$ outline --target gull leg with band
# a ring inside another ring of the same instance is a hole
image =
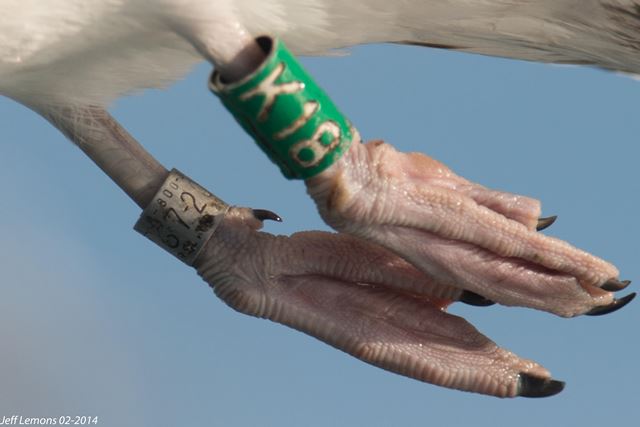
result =
[[[613,294],[630,286],[613,265],[539,232],[551,225],[556,217],[541,218],[538,200],[491,190],[461,178],[439,162],[417,153],[401,153],[381,140],[363,144],[357,131],[277,38],[252,36],[266,30],[284,35],[300,52],[326,53],[330,49],[375,42],[407,43],[562,64],[589,64],[620,72],[639,73],[637,0],[592,0],[589,7],[576,8],[573,2],[498,2],[461,2],[455,13],[436,2],[350,2],[337,6],[328,2],[245,2],[188,0],[158,1],[151,10],[145,2],[101,1],[89,8],[78,0],[41,7],[19,6],[3,20],[4,54],[0,61],[0,93],[37,110],[76,144],[144,210],[135,228],[183,262],[192,266],[233,309],[294,327],[378,367],[434,384],[503,397],[539,397],[557,394],[564,385],[541,366],[499,347],[462,319],[445,312],[453,300],[484,307],[496,303],[534,308],[565,316],[609,314],[628,304],[636,294],[617,299]],[[203,58],[213,63],[217,71],[209,85],[287,178],[303,179],[323,218],[342,234],[306,232],[287,237],[258,232],[263,220],[281,220],[271,211],[231,207],[175,169],[170,172],[148,154],[103,108],[111,100],[136,90],[166,85]]]
[[[50,107],[37,109],[73,141],[138,204],[145,208],[136,227],[153,241],[185,263],[193,265],[204,279],[229,306],[243,313],[266,318],[299,329],[372,364],[421,380],[453,388],[504,397],[521,396],[537,397],[555,394],[562,389],[562,383],[552,380],[544,368],[498,347],[462,319],[442,312],[444,307],[463,296],[459,289],[438,284],[406,262],[383,248],[347,235],[318,232],[298,233],[290,237],[275,236],[257,231],[265,219],[279,220],[278,216],[269,211],[230,207],[176,170],[169,172],[151,156],[105,111],[96,107]],[[405,315],[382,318],[376,313],[392,306]],[[393,343],[392,351],[376,347],[382,343]],[[438,336],[439,345],[432,348],[433,333]],[[362,260],[378,260],[373,266]]]
[[[615,266],[538,231],[552,225],[554,218],[540,218],[540,203],[527,197],[490,190],[459,177],[442,164],[419,153],[402,154],[380,140],[362,145],[357,132],[280,41],[261,36],[256,42],[264,51],[265,59],[253,72],[239,81],[227,84],[220,73],[214,71],[210,83],[211,89],[287,178],[305,180],[309,194],[313,197],[324,220],[337,230],[350,233],[385,246],[442,282],[505,305],[531,307],[568,317],[584,314],[615,311],[630,301],[634,295],[617,300],[606,284],[619,278]]]
[[[216,49],[208,29],[182,33],[202,55],[218,65],[221,75],[211,83],[240,122],[289,178],[303,179],[327,223],[350,234],[300,233],[287,238],[258,232],[262,219],[279,218],[274,214],[243,208],[232,208],[176,171],[169,172],[149,156],[102,108],[57,105],[35,108],[75,142],[145,210],[136,228],[187,264],[193,265],[224,301],[238,311],[272,320],[299,329],[376,366],[433,384],[503,397],[541,397],[558,393],[563,387],[546,369],[497,346],[465,321],[443,310],[456,299],[486,306],[492,302],[537,308],[565,316],[581,314],[605,314],[626,305],[634,295],[614,301],[612,291],[624,286],[613,266],[563,243],[537,233],[550,222],[539,218],[539,203],[528,198],[492,191],[460,178],[439,163],[420,155],[399,153],[383,142],[361,144],[358,134],[278,40],[249,41],[248,32],[232,20],[218,28],[232,28],[240,37],[226,49]]]
[[[556,218],[540,218],[540,202],[526,197],[487,189],[458,176],[441,163],[417,153],[403,154],[381,141],[362,144],[357,132],[344,117],[323,117],[320,112],[338,110],[279,41],[263,37],[256,40],[264,51],[265,60],[241,81],[225,82],[224,75],[214,72],[209,83],[211,89],[287,178],[303,179],[324,220],[336,229],[381,245],[407,260],[440,285],[461,288],[465,293],[463,299],[485,306],[495,302],[511,306],[523,306],[547,311],[565,317],[606,314],[622,308],[635,297],[635,293],[616,300],[612,292],[623,288],[610,285],[619,282],[617,269],[609,263],[559,240],[541,234]],[[547,380],[530,379],[527,384],[550,384]],[[317,123],[333,123],[335,132],[323,127]],[[297,146],[307,149],[303,157]],[[560,390],[558,385],[549,385],[551,389]],[[298,132],[308,126],[307,133]],[[342,136],[348,141],[339,143]]]

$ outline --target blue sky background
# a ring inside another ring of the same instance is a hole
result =
[[[43,119],[7,99],[0,99],[0,270],[0,416],[99,415],[101,426],[393,426],[532,426],[549,425],[566,426],[637,425],[640,375],[639,302],[607,317],[563,319],[525,309],[453,307],[487,335],[510,350],[540,362],[568,384],[560,396],[539,400],[504,400],[434,387],[374,368],[298,332],[276,324],[240,315],[222,304],[196,274],[131,230],[140,210],[86,158]],[[545,214],[559,214],[559,220],[549,232],[616,263],[625,278],[640,280],[639,251],[640,172],[638,168],[640,82],[592,69],[548,66],[410,47],[373,46],[354,49],[351,56],[307,59],[305,64],[367,138],[383,138],[405,151],[422,151],[442,161],[462,175],[485,185],[541,198]],[[270,224],[265,230],[282,235],[305,229],[326,229],[300,182],[287,182],[205,88],[209,67],[201,66],[185,79],[165,91],[151,91],[119,101],[111,112],[167,167],[179,168],[230,203],[274,210],[284,218],[284,224]]]

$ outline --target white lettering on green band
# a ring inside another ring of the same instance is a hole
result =
[[[264,98],[257,118],[261,121],[266,121],[272,109],[277,97],[284,94],[292,94],[300,92],[304,89],[304,85],[298,81],[289,82],[276,85],[275,82],[282,74],[285,68],[285,64],[280,62],[276,67],[258,86],[242,94],[239,99],[245,101],[257,96],[263,96]]]
[[[297,143],[290,150],[292,157],[297,159],[303,167],[313,167],[324,158],[340,144],[341,132],[337,124],[333,122],[328,121],[321,124],[313,135],[310,140],[304,140]]]
[[[301,116],[297,119],[288,127],[279,132],[274,135],[275,140],[282,140],[293,134],[298,130],[304,126],[310,119],[319,109],[319,103],[316,101],[309,101],[304,104],[303,108],[303,112]]]
[[[351,125],[326,94],[312,79],[295,58],[278,39],[263,37],[256,40],[267,54],[267,58],[253,74],[237,83],[226,84],[218,73],[214,72],[211,78],[210,87],[236,119],[253,138],[274,163],[278,165],[287,178],[307,179],[316,175],[329,167],[347,151],[354,137]]]

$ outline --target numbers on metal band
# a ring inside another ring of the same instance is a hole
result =
[[[196,198],[190,193],[185,191],[181,193],[180,199],[184,202],[186,203],[185,197],[190,199],[192,203],[193,208],[200,214],[204,214],[203,213],[207,205],[205,202],[202,207],[198,208],[196,201]],[[186,208],[185,206],[185,211],[189,209],[188,205]]]
[[[173,207],[169,207],[166,211],[164,215],[164,220],[169,220],[172,215],[171,214],[174,216],[178,223],[187,229],[191,228],[180,216]]]
[[[225,203],[176,170],[172,170],[169,176],[154,198],[152,203],[145,209],[140,219],[135,225],[135,229],[186,263],[191,264],[209,239],[222,219],[228,207]]]

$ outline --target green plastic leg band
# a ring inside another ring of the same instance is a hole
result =
[[[271,160],[279,166],[285,176],[290,179],[306,179],[314,176],[331,166],[349,148],[355,133],[350,123],[340,112],[324,91],[313,81],[293,55],[278,39],[263,37],[256,39],[267,55],[265,61],[253,74],[236,83],[226,84],[216,71],[211,75],[210,89],[214,92],[242,126],[254,139]]]

